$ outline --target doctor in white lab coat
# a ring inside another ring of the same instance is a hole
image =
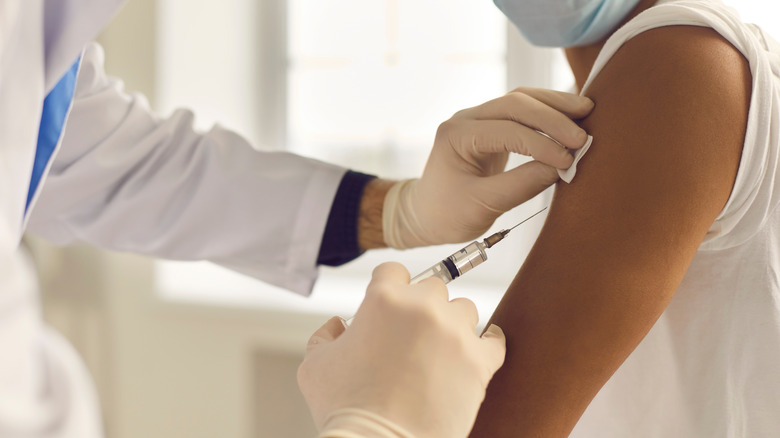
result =
[[[466,240],[484,232],[498,215],[538,193],[559,178],[553,166],[567,168],[572,158],[562,147],[521,124],[546,132],[572,149],[584,143],[584,133],[569,119],[585,116],[593,104],[579,98],[535,90],[510,95],[457,114],[440,129],[424,177],[403,186],[288,153],[258,151],[236,134],[218,127],[204,134],[192,130],[192,114],[182,110],[163,120],[152,113],[143,97],[124,93],[121,83],[104,75],[102,48],[90,42],[123,4],[122,0],[0,0],[0,437],[102,437],[98,404],[87,371],[70,345],[41,322],[34,272],[17,248],[25,230],[59,243],[83,241],[107,248],[183,260],[208,260],[301,294],[309,294],[320,264],[340,264],[375,246],[407,247]],[[528,153],[540,160],[504,173],[507,151]],[[467,212],[467,224],[440,223],[436,213],[448,207]],[[483,191],[456,198],[444,196],[446,187],[460,183]],[[393,192],[393,205],[385,194]]]

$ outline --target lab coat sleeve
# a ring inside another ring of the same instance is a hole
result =
[[[317,254],[333,198],[345,169],[288,153],[256,150],[237,134],[217,126],[204,134],[194,130],[192,113],[180,109],[166,119],[153,114],[142,96],[125,94],[121,82],[106,76],[103,67],[103,51],[97,44],[90,44],[84,52],[73,105],[60,148],[29,217],[28,230],[59,244],[82,241],[113,250],[128,251],[177,260],[209,260],[237,271],[302,294],[309,294],[316,276]]]

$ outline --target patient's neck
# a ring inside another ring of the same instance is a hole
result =
[[[599,53],[603,47],[610,34],[602,40],[590,45],[565,49],[566,57],[574,75],[577,88],[579,92],[584,85]],[[614,29],[616,30],[645,10],[653,6],[658,0],[641,0],[630,14]]]
[[[597,57],[603,46],[603,41],[589,46],[577,47],[569,48],[565,49],[565,54],[575,79],[578,93],[581,90],[594,64]]]

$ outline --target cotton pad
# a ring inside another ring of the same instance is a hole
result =
[[[577,165],[581,158],[585,156],[591,145],[593,140],[593,137],[589,135],[586,142],[584,146],[583,146],[574,153],[574,160],[572,164],[568,169],[564,170],[558,170],[558,172],[560,179],[567,183],[571,183],[576,174],[577,169]]]

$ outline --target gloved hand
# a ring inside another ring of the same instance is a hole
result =
[[[383,214],[383,234],[386,245],[398,249],[471,240],[486,232],[498,216],[533,197],[558,180],[557,169],[567,169],[573,162],[572,154],[566,149],[578,149],[586,143],[587,134],[571,120],[588,116],[594,105],[590,99],[572,94],[540,89],[519,88],[504,96],[475,107],[460,111],[440,126],[424,172],[420,179],[400,181],[392,187],[385,198]],[[504,172],[510,151],[530,156],[535,160]]]
[[[498,326],[491,326],[481,338],[475,334],[478,317],[474,304],[470,300],[460,298],[449,301],[446,287],[440,279],[432,278],[411,286],[409,272],[399,263],[385,263],[375,269],[364,300],[349,328],[345,330],[342,318],[333,318],[313,334],[308,344],[306,356],[298,371],[298,382],[322,437],[367,436],[453,438],[467,436],[473,425],[490,379],[503,363],[505,352],[505,338]]]

